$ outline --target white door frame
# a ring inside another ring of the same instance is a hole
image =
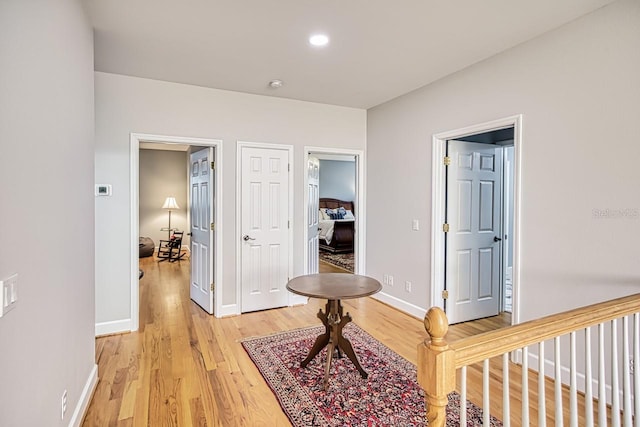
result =
[[[192,145],[211,147],[215,149],[216,159],[222,159],[222,140],[214,139],[159,135],[137,133],[130,133],[130,218],[131,242],[130,253],[131,323],[131,331],[136,331],[139,327],[139,244],[137,240],[139,232],[139,148],[141,142],[154,143]],[[222,209],[220,201],[222,200],[222,162],[218,161],[214,170],[216,199],[218,202],[215,207],[216,229],[214,240],[214,281],[217,285],[222,283],[222,222]],[[220,316],[222,308],[221,304],[222,298],[222,286],[216,286],[214,291],[215,307],[214,315]]]
[[[431,306],[444,307],[444,300],[442,296],[445,278],[444,264],[445,260],[444,245],[444,234],[442,228],[445,221],[446,201],[445,187],[446,179],[446,169],[443,163],[446,151],[446,141],[465,137],[471,135],[512,127],[514,128],[514,232],[512,243],[513,247],[513,301],[512,324],[520,324],[519,292],[521,264],[520,251],[521,232],[520,227],[521,222],[520,217],[522,210],[521,184],[522,180],[522,115],[517,115],[436,134],[432,138],[432,189],[431,260]]]
[[[354,273],[361,274],[365,274],[365,234],[364,232],[366,223],[365,202],[365,160],[364,151],[360,150],[325,147],[321,147],[305,146],[303,163],[305,172],[311,153],[325,154],[352,155],[356,157],[356,163],[357,167],[356,176],[356,203],[357,209],[354,226],[356,239]],[[303,208],[304,216],[303,218],[304,224],[308,224],[308,206],[309,202],[308,177],[306,173],[304,175],[304,203]],[[308,271],[308,248],[306,244],[304,246],[304,269],[306,275]],[[305,226],[304,233],[304,242],[308,241],[308,231]]]
[[[288,204],[288,218],[289,222],[288,237],[289,249],[287,274],[289,278],[293,278],[293,233],[294,227],[293,210],[294,190],[293,173],[294,169],[293,160],[293,145],[243,141],[237,140],[236,162],[237,160],[236,170],[236,241],[235,239],[236,253],[236,314],[241,314],[242,308],[242,274],[241,270],[242,266],[241,260],[242,218],[241,194],[242,184],[242,148],[246,147],[253,148],[273,149],[286,150],[288,154],[289,173]],[[289,292],[289,306],[294,305],[296,296]]]

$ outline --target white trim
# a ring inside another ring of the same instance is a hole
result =
[[[222,305],[220,309],[216,314],[216,317],[221,318],[219,317],[223,317],[234,316],[240,314],[240,311],[239,304],[232,304]]]
[[[447,140],[460,138],[471,135],[510,127],[514,127],[514,234],[512,243],[514,247],[513,258],[513,301],[512,324],[520,324],[520,306],[519,293],[521,262],[520,255],[521,231],[520,226],[521,222],[520,218],[522,210],[522,127],[523,115],[515,115],[450,131],[434,134],[432,140],[432,228],[431,263],[432,267],[431,286],[431,306],[444,307],[444,301],[442,295],[444,280],[444,235],[441,228],[444,222],[445,204],[444,187],[446,170],[442,161],[445,151],[445,145]]]
[[[365,152],[362,150],[324,147],[304,146],[303,170],[305,170],[311,153],[318,153],[332,155],[348,155],[356,157],[356,201],[357,211],[355,222],[355,229],[357,246],[355,248],[355,269],[354,273],[361,274],[365,274],[365,247],[366,249],[365,238],[366,213],[365,204],[365,173],[366,169]],[[303,178],[304,197],[303,195],[303,223],[308,225],[308,211],[307,207],[309,203],[308,178],[307,172]],[[308,274],[308,245],[306,244],[308,237],[308,228],[304,227],[303,234],[304,240],[304,273]]]
[[[98,381],[98,365],[94,364],[81,393],[77,404],[71,417],[68,425],[71,427],[79,427],[82,423],[83,419],[92,397]]]
[[[121,319],[121,320],[102,322],[95,324],[95,333],[96,337],[99,336],[128,332],[132,331],[132,324],[131,319]]]
[[[130,331],[136,331],[139,327],[139,279],[138,254],[139,216],[139,147],[141,142],[168,144],[181,144],[212,147],[216,150],[216,167],[214,171],[216,184],[216,200],[221,201],[223,197],[222,190],[222,160],[222,140],[216,139],[131,133],[130,138],[130,224],[131,242],[130,253],[131,317]],[[223,268],[222,257],[222,242],[222,203],[218,202],[215,209],[216,227],[214,246],[215,283],[222,283],[222,272]],[[222,286],[216,286],[214,296],[215,305],[214,314],[216,315],[222,305]]]
[[[293,277],[293,232],[295,225],[293,213],[294,199],[294,172],[293,153],[294,149],[294,145],[258,142],[243,141],[237,140],[236,157],[236,243],[236,295],[235,314],[241,314],[242,310],[242,273],[241,250],[242,228],[241,230],[242,220],[241,192],[242,180],[242,148],[254,148],[273,149],[287,151],[289,168],[288,175],[288,219],[290,223],[288,231],[289,248],[288,261],[288,277]],[[292,305],[293,294],[289,293],[288,305]]]
[[[383,292],[380,292],[373,295],[372,294],[372,298],[378,300],[419,319],[424,319],[427,311],[426,309],[407,302],[403,300]]]

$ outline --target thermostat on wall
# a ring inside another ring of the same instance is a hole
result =
[[[108,184],[96,184],[95,187],[95,195],[98,196],[111,196],[112,194],[112,186]]]

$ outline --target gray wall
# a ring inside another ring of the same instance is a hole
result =
[[[157,248],[161,239],[165,240],[169,237],[167,232],[160,229],[168,227],[168,210],[162,209],[165,199],[171,196],[175,197],[180,209],[171,212],[171,227],[185,232],[183,245],[189,247],[187,216],[187,191],[188,187],[187,178],[188,159],[186,152],[142,149],[139,152],[139,234],[153,239]]]
[[[319,197],[324,198],[326,197],[339,199],[345,201],[351,201],[356,202],[355,198],[356,192],[355,190],[356,178],[355,162],[350,161],[324,160],[320,159],[319,190]]]
[[[222,195],[217,195],[222,206],[222,251],[223,277],[221,303],[232,313],[236,308],[236,245],[240,242],[236,233],[236,164],[237,141],[265,142],[291,145],[294,149],[293,176],[293,274],[298,275],[304,271],[303,248],[305,243],[302,238],[304,225],[299,219],[303,217],[304,146],[333,147],[364,150],[366,141],[366,110],[246,94],[98,72],[95,74],[96,102],[96,181],[113,184],[114,197],[102,199],[103,204],[96,206],[96,222],[102,226],[96,230],[96,321],[99,326],[125,325],[131,320],[130,259],[127,249],[131,242],[129,178],[130,132],[166,135],[210,138],[222,140],[220,152],[216,154],[216,162],[222,169]]]
[[[414,291],[408,295],[401,286],[385,290],[403,301],[412,302],[426,308],[430,306],[430,249],[431,165],[432,135],[438,133],[517,114],[523,114],[522,186],[521,319],[525,320],[594,302],[640,291],[640,271],[638,259],[639,216],[596,218],[594,209],[639,209],[640,149],[637,127],[640,107],[640,4],[637,0],[621,0],[537,38],[425,87],[368,111],[367,174],[367,273],[381,280],[383,274],[394,274],[396,283],[412,280]],[[419,232],[411,231],[411,218],[417,218],[424,225]],[[389,222],[388,209],[391,205],[403,208],[394,211],[394,220]]]
[[[0,320],[0,426],[68,426],[85,386],[95,379],[94,348],[94,134],[93,47],[92,30],[85,17],[80,2],[72,0],[45,1],[2,0],[0,4],[0,221],[2,225],[2,244],[0,248],[0,279],[18,272],[18,304]],[[66,416],[61,420],[61,398],[65,388],[68,392]]]

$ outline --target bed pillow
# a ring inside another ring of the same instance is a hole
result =
[[[343,214],[342,214],[337,210],[339,209],[326,209],[326,214],[328,215],[331,220],[343,219]]]
[[[319,209],[320,214],[319,215],[319,219],[322,220],[328,220],[330,219],[328,215],[325,210],[326,209]]]
[[[353,214],[351,210],[346,210],[346,212],[343,218],[346,219],[355,220],[354,214]]]

